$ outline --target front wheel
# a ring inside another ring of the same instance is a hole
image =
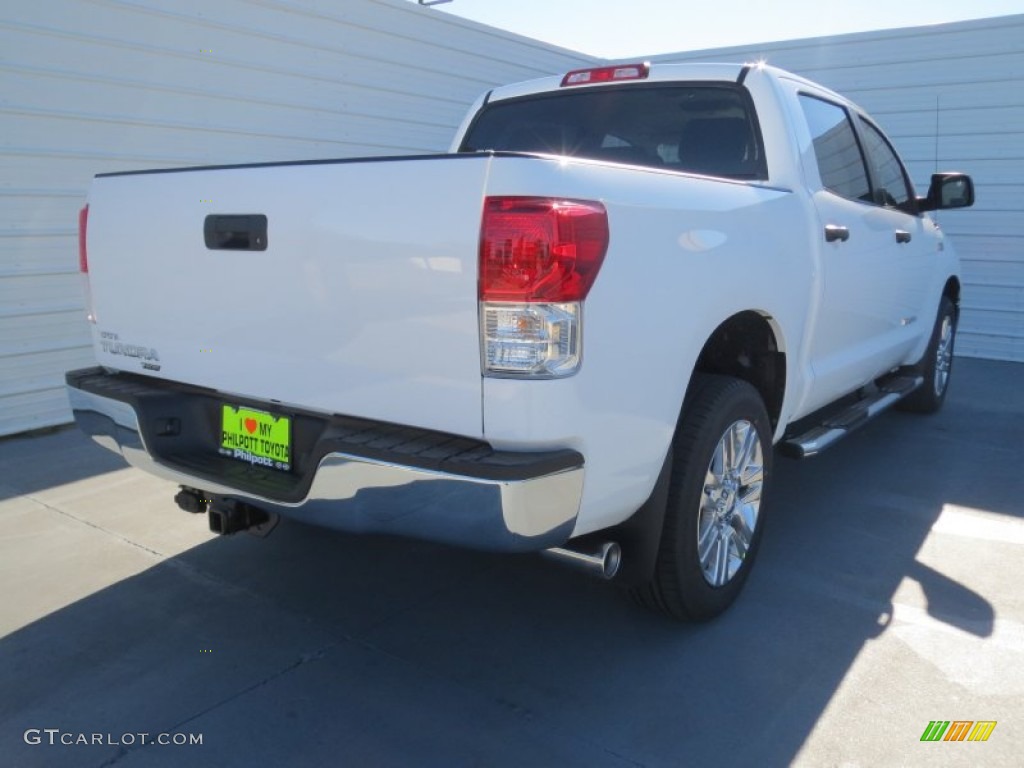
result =
[[[705,620],[718,615],[733,603],[750,573],[762,537],[764,518],[762,503],[771,472],[772,450],[770,423],[761,397],[749,383],[732,377],[698,374],[688,395],[673,443],[673,460],[664,527],[654,575],[648,583],[633,590],[634,597],[643,604],[680,619]]]
[[[957,326],[957,312],[955,304],[948,296],[942,296],[939,309],[928,347],[921,361],[915,367],[913,371],[924,378],[923,384],[898,404],[901,409],[921,413],[932,413],[938,411],[945,400],[952,368],[954,345]]]

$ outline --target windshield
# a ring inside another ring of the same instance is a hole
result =
[[[491,150],[557,154],[740,179],[767,178],[761,141],[746,90],[733,84],[712,85],[676,84],[595,88],[571,92],[564,91],[496,102],[485,106],[468,131],[459,152]]]

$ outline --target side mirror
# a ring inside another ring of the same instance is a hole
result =
[[[974,204],[975,197],[973,181],[970,176],[960,173],[940,173],[932,175],[929,190],[926,198],[919,199],[919,210],[927,211],[968,207]]]

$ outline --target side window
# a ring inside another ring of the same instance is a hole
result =
[[[862,118],[858,117],[862,135],[865,142],[865,149],[874,172],[878,187],[875,191],[875,202],[881,205],[906,209],[913,198],[903,167],[897,155],[883,135],[871,124]]]
[[[846,199],[873,202],[865,164],[849,117],[845,109],[835,104],[814,97],[800,94],[800,103],[811,134],[815,154],[822,182],[825,188]]]

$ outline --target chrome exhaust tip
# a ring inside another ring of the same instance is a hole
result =
[[[600,546],[596,552],[584,552],[566,547],[550,548],[542,551],[542,555],[551,559],[587,572],[600,578],[607,580],[613,579],[621,567],[622,554],[620,545],[615,542],[606,542]]]

